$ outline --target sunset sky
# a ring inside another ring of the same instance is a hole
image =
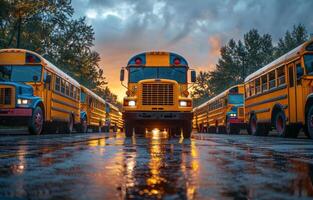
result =
[[[101,67],[103,68],[111,90],[118,95],[120,101],[126,93],[119,81],[119,72],[121,67],[125,66],[129,58],[133,55],[141,52],[154,50],[165,51],[173,51],[182,55],[188,60],[191,67],[200,70],[209,70],[213,68],[219,56],[219,48],[232,38],[237,39],[241,39],[244,33],[253,28],[257,28],[262,33],[268,33],[272,35],[274,42],[295,24],[301,23],[305,25],[310,33],[313,33],[313,19],[312,15],[313,1],[307,0],[268,0],[264,1],[254,0],[218,0],[214,1],[206,0],[167,0],[163,1],[151,0],[72,0],[75,11],[75,17],[86,16],[88,23],[93,26],[95,33],[95,50],[99,52],[101,56]]]

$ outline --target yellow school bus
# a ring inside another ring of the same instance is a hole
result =
[[[108,132],[112,129],[114,133],[118,131],[118,129],[122,131],[123,129],[123,123],[122,114],[118,108],[112,104],[108,102],[106,102],[106,116],[105,127],[105,131]]]
[[[192,112],[193,112],[193,128],[197,130],[197,132],[201,132],[203,133],[208,132],[208,100],[200,105],[194,108]]]
[[[198,122],[197,126],[199,131],[208,132],[222,133],[233,134],[238,134],[241,128],[245,127],[244,120],[244,85],[237,85],[228,89],[209,100],[194,110],[194,114]]]
[[[81,110],[80,114],[81,122],[81,132],[87,132],[90,127],[93,131],[99,131],[99,129],[101,130],[105,123],[106,117],[106,103],[104,99],[100,97],[92,91],[81,85],[80,87],[81,89],[81,98],[80,96]]]
[[[285,137],[297,137],[300,129],[303,127],[308,137],[313,137],[313,51],[313,39],[304,43],[250,75],[245,80],[245,121],[248,125],[248,133],[255,135],[267,135],[269,131],[274,127],[277,131],[278,135]]]
[[[148,52],[136,55],[130,59],[126,67],[128,74],[127,94],[127,97],[124,98],[123,111],[126,137],[132,136],[134,128],[136,134],[144,134],[146,129],[151,129],[155,128],[164,129],[168,129],[170,134],[180,134],[182,129],[184,138],[190,137],[192,125],[192,99],[189,97],[187,77],[189,68],[187,61],[181,56],[177,54],[168,52]],[[191,81],[195,82],[195,71],[191,71]],[[122,69],[120,80],[124,81],[124,69]]]
[[[80,124],[80,111],[79,107],[80,89],[79,83],[38,54],[31,51],[20,49],[2,49],[0,52],[0,123],[7,126],[12,125],[27,125],[31,134],[40,134],[45,129],[47,131],[51,124],[56,123],[60,123],[63,131],[72,132],[74,125]]]

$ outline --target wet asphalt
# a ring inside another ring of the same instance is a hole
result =
[[[87,199],[165,199],[169,200],[180,199],[313,199],[313,140],[305,139],[287,139],[275,137],[257,137],[245,135],[234,135],[194,134],[192,139],[169,138],[165,135],[151,134],[141,137],[125,138],[123,133],[88,133],[90,134],[54,135],[42,135],[38,136],[24,135],[0,135],[0,200],[41,199]]]

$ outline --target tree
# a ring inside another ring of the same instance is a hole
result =
[[[75,79],[83,85],[96,92],[103,93],[99,92],[104,89],[107,83],[103,75],[103,71],[99,65],[100,55],[96,52],[92,50],[94,38],[94,32],[92,27],[86,24],[86,18],[72,19],[74,11],[69,0],[45,0],[41,1],[29,0],[0,0],[0,48],[22,48],[34,51],[42,55]]]
[[[309,37],[306,29],[304,25],[300,24],[299,23],[296,27],[294,24],[292,32],[288,31],[287,30],[284,37],[279,39],[277,46],[275,49],[275,55],[274,53],[275,58],[277,58],[291,50],[295,48],[309,39]]]

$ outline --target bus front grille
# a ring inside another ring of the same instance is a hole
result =
[[[243,107],[239,107],[238,110],[238,114],[240,117],[244,116],[244,108]]]
[[[142,87],[142,105],[173,105],[174,103],[173,84],[143,84]]]
[[[12,93],[12,88],[0,88],[0,107],[6,107],[11,105],[12,103],[13,98],[11,97],[13,96]]]

